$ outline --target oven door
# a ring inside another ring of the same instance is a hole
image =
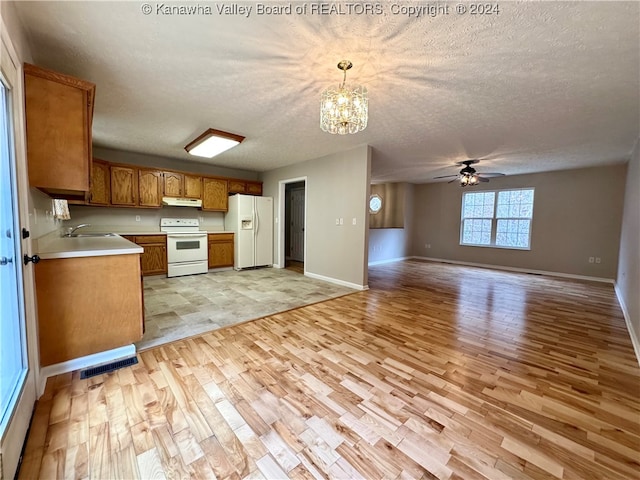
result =
[[[173,234],[169,233],[167,236],[167,258],[169,264],[175,263],[188,262],[207,260],[207,233],[179,234]]]

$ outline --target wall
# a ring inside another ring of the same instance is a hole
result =
[[[215,175],[248,180],[258,180],[259,174],[256,172],[244,170],[227,168],[195,161],[192,162],[170,158],[125,151],[111,149],[94,146],[93,151],[94,158],[100,159],[108,161],[162,169],[163,168],[200,174]]]
[[[413,229],[414,192],[415,186],[411,184],[402,184],[404,193],[402,200],[404,204],[403,213],[402,212],[404,228],[371,228],[369,232],[369,245],[368,249],[369,265],[391,261],[398,259],[404,258],[410,255]]]
[[[138,208],[120,208],[81,206],[70,205],[70,212],[71,219],[62,223],[65,228],[88,222],[91,226],[82,231],[93,231],[136,232],[142,233],[159,231],[160,219],[165,217],[180,218],[195,218],[200,219],[200,226],[202,230],[213,231],[224,231],[224,214],[220,212],[204,212],[198,209],[189,207],[163,207],[158,209]],[[140,216],[140,221],[136,221],[136,216]]]
[[[264,173],[262,177],[264,195],[273,197],[277,217],[279,213],[279,182],[288,179],[307,177],[306,232],[306,257],[305,270],[308,275],[328,279],[363,288],[367,285],[368,202],[369,190],[371,154],[369,146],[363,145],[353,149],[285,167]],[[276,217],[274,246],[274,263],[281,264],[278,238],[279,226]],[[336,218],[344,218],[343,226],[335,226]],[[352,218],[356,218],[356,225],[352,225]]]
[[[613,166],[494,178],[490,183],[474,187],[472,191],[531,187],[535,187],[534,211],[532,225],[531,251],[465,246],[459,246],[461,203],[462,194],[465,190],[453,184],[438,183],[415,186],[413,222],[415,226],[411,250],[413,255],[458,261],[495,265],[611,279],[616,277],[626,169],[624,164]],[[590,256],[602,258],[600,265],[587,263]]]
[[[640,176],[640,139],[638,139],[628,165],[624,201],[624,205],[620,244],[616,290],[630,328],[630,333],[636,349],[636,355],[640,362],[640,228],[640,189],[638,183]]]

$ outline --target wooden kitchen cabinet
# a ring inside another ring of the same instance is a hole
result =
[[[184,176],[182,173],[174,172],[170,172],[164,171],[164,195],[168,197],[184,197]]]
[[[184,197],[189,198],[202,199],[202,177],[185,174],[184,177]]]
[[[208,234],[208,269],[234,266],[234,233],[220,233],[218,234]]]
[[[262,182],[258,182],[248,181],[246,183],[246,193],[252,195],[261,196],[262,194]]]
[[[141,257],[141,263],[142,275],[146,275],[167,274],[167,250],[166,235],[138,235],[134,237],[124,237],[142,247],[144,251]]]
[[[143,314],[142,291],[140,287],[140,254],[127,254],[42,260],[35,267],[35,275],[38,312],[38,336],[41,366],[48,366],[80,357],[128,345],[141,339],[143,331]]]
[[[111,165],[110,171],[111,189],[111,205],[118,206],[137,206],[138,202],[138,187],[137,168],[133,167]]]
[[[205,178],[204,177],[203,181],[202,210],[217,211],[222,211],[226,212],[228,209],[228,193],[227,180],[215,178]]]
[[[110,175],[110,167],[108,163],[102,160],[94,159],[92,163],[91,176],[91,182],[89,199],[89,203],[93,205],[109,205],[111,200]]]
[[[234,194],[238,193],[242,194],[246,193],[246,181],[233,179],[228,180],[228,193],[230,194]]]
[[[145,169],[138,169],[138,206],[143,207],[160,207],[162,204],[163,180],[163,175],[161,171]]]
[[[24,69],[28,170],[29,184],[51,195],[61,198],[83,200],[90,189],[92,150],[92,123],[94,106],[95,84],[50,70],[25,63]]]

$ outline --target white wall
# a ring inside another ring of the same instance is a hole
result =
[[[189,207],[163,207],[158,209],[140,208],[124,208],[77,206],[71,205],[70,210],[71,219],[63,223],[65,228],[83,223],[92,224],[84,231],[112,231],[118,233],[137,232],[141,233],[148,232],[158,232],[160,221],[163,217],[200,219],[200,226],[202,230],[213,231],[224,231],[224,214],[220,212],[204,212],[198,209]],[[136,221],[136,216],[140,216],[140,221]]]
[[[311,276],[321,277],[363,288],[367,286],[368,203],[371,155],[370,149],[366,144],[353,149],[266,172],[262,175],[263,185],[263,195],[274,197],[274,208],[278,216],[280,181],[297,178],[306,177],[307,202],[306,207],[306,254],[305,271]],[[274,263],[281,263],[278,237],[279,225],[274,224],[275,240]],[[344,218],[343,226],[336,226],[335,222],[336,218]],[[356,225],[352,224],[352,218],[356,218]]]
[[[403,184],[404,190],[404,208],[402,209],[404,217],[404,228],[370,228],[369,235],[369,264],[382,263],[410,256],[413,227],[413,213],[414,203],[413,199],[414,191],[414,185],[410,184]]]
[[[616,290],[630,328],[630,333],[636,349],[636,354],[640,360],[640,188],[638,184],[640,180],[640,137],[636,144],[627,168],[623,216],[620,240],[620,245],[618,265],[618,273],[616,281]]]
[[[517,250],[483,247],[463,246],[459,244],[462,193],[466,190],[454,184],[440,183],[417,185],[415,190],[413,222],[415,226],[412,249],[413,255],[473,263],[485,264],[609,279],[616,279],[626,168],[624,164],[611,166],[501,177],[475,187],[470,191],[534,187],[535,193],[530,250]],[[601,258],[601,263],[587,263],[591,256]]]

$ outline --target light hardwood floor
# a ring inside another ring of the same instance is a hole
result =
[[[369,290],[213,332],[142,352],[139,365],[82,381],[77,373],[51,378],[36,410],[20,478],[305,478],[574,479],[638,479],[640,450],[640,370],[611,285],[414,261],[371,267]]]

